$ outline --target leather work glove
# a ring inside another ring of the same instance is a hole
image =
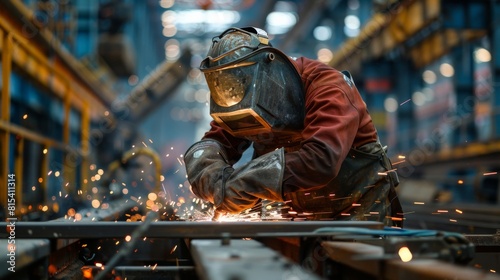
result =
[[[283,201],[282,194],[282,183],[284,168],[284,149],[282,148],[263,155],[254,159],[238,168],[233,171],[225,183],[225,196],[224,201],[221,205],[217,207],[217,211],[225,211],[231,213],[236,213],[252,207],[261,199],[276,201]]]
[[[193,193],[198,197],[212,203],[217,207],[221,204],[224,198],[224,183],[233,170],[231,166],[227,161],[227,157],[221,144],[214,140],[202,140],[192,145],[186,152],[184,158],[188,180],[191,185]]]
[[[225,213],[238,213],[253,206],[258,203],[260,199],[266,199],[276,201],[282,201],[282,181],[284,166],[284,150],[280,149],[273,151],[253,160],[234,170],[227,162],[225,153],[221,144],[214,140],[203,140],[190,147],[184,156],[188,178],[194,194],[203,199],[211,202],[216,206],[218,214]]]

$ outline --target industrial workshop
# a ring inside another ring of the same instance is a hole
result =
[[[97,279],[245,280],[360,279],[500,280],[500,93],[500,30],[500,0],[1,0],[0,5],[0,227],[0,279],[90,280]]]

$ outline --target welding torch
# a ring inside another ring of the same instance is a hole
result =
[[[224,211],[218,210],[216,209],[212,218],[212,221],[218,221],[225,213]]]

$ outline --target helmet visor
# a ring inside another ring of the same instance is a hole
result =
[[[230,107],[240,102],[244,97],[246,92],[248,92],[252,86],[254,77],[256,76],[255,67],[250,66],[247,64],[246,66],[231,68],[227,68],[223,70],[218,70],[204,73],[210,90],[211,97],[216,104],[222,107]]]

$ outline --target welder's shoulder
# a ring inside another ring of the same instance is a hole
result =
[[[346,80],[343,73],[336,69],[322,62],[304,57],[300,57],[295,59],[298,69],[303,81],[305,81],[307,87],[307,84],[311,84],[314,88],[322,86],[332,86],[336,85],[340,87],[345,84]]]

